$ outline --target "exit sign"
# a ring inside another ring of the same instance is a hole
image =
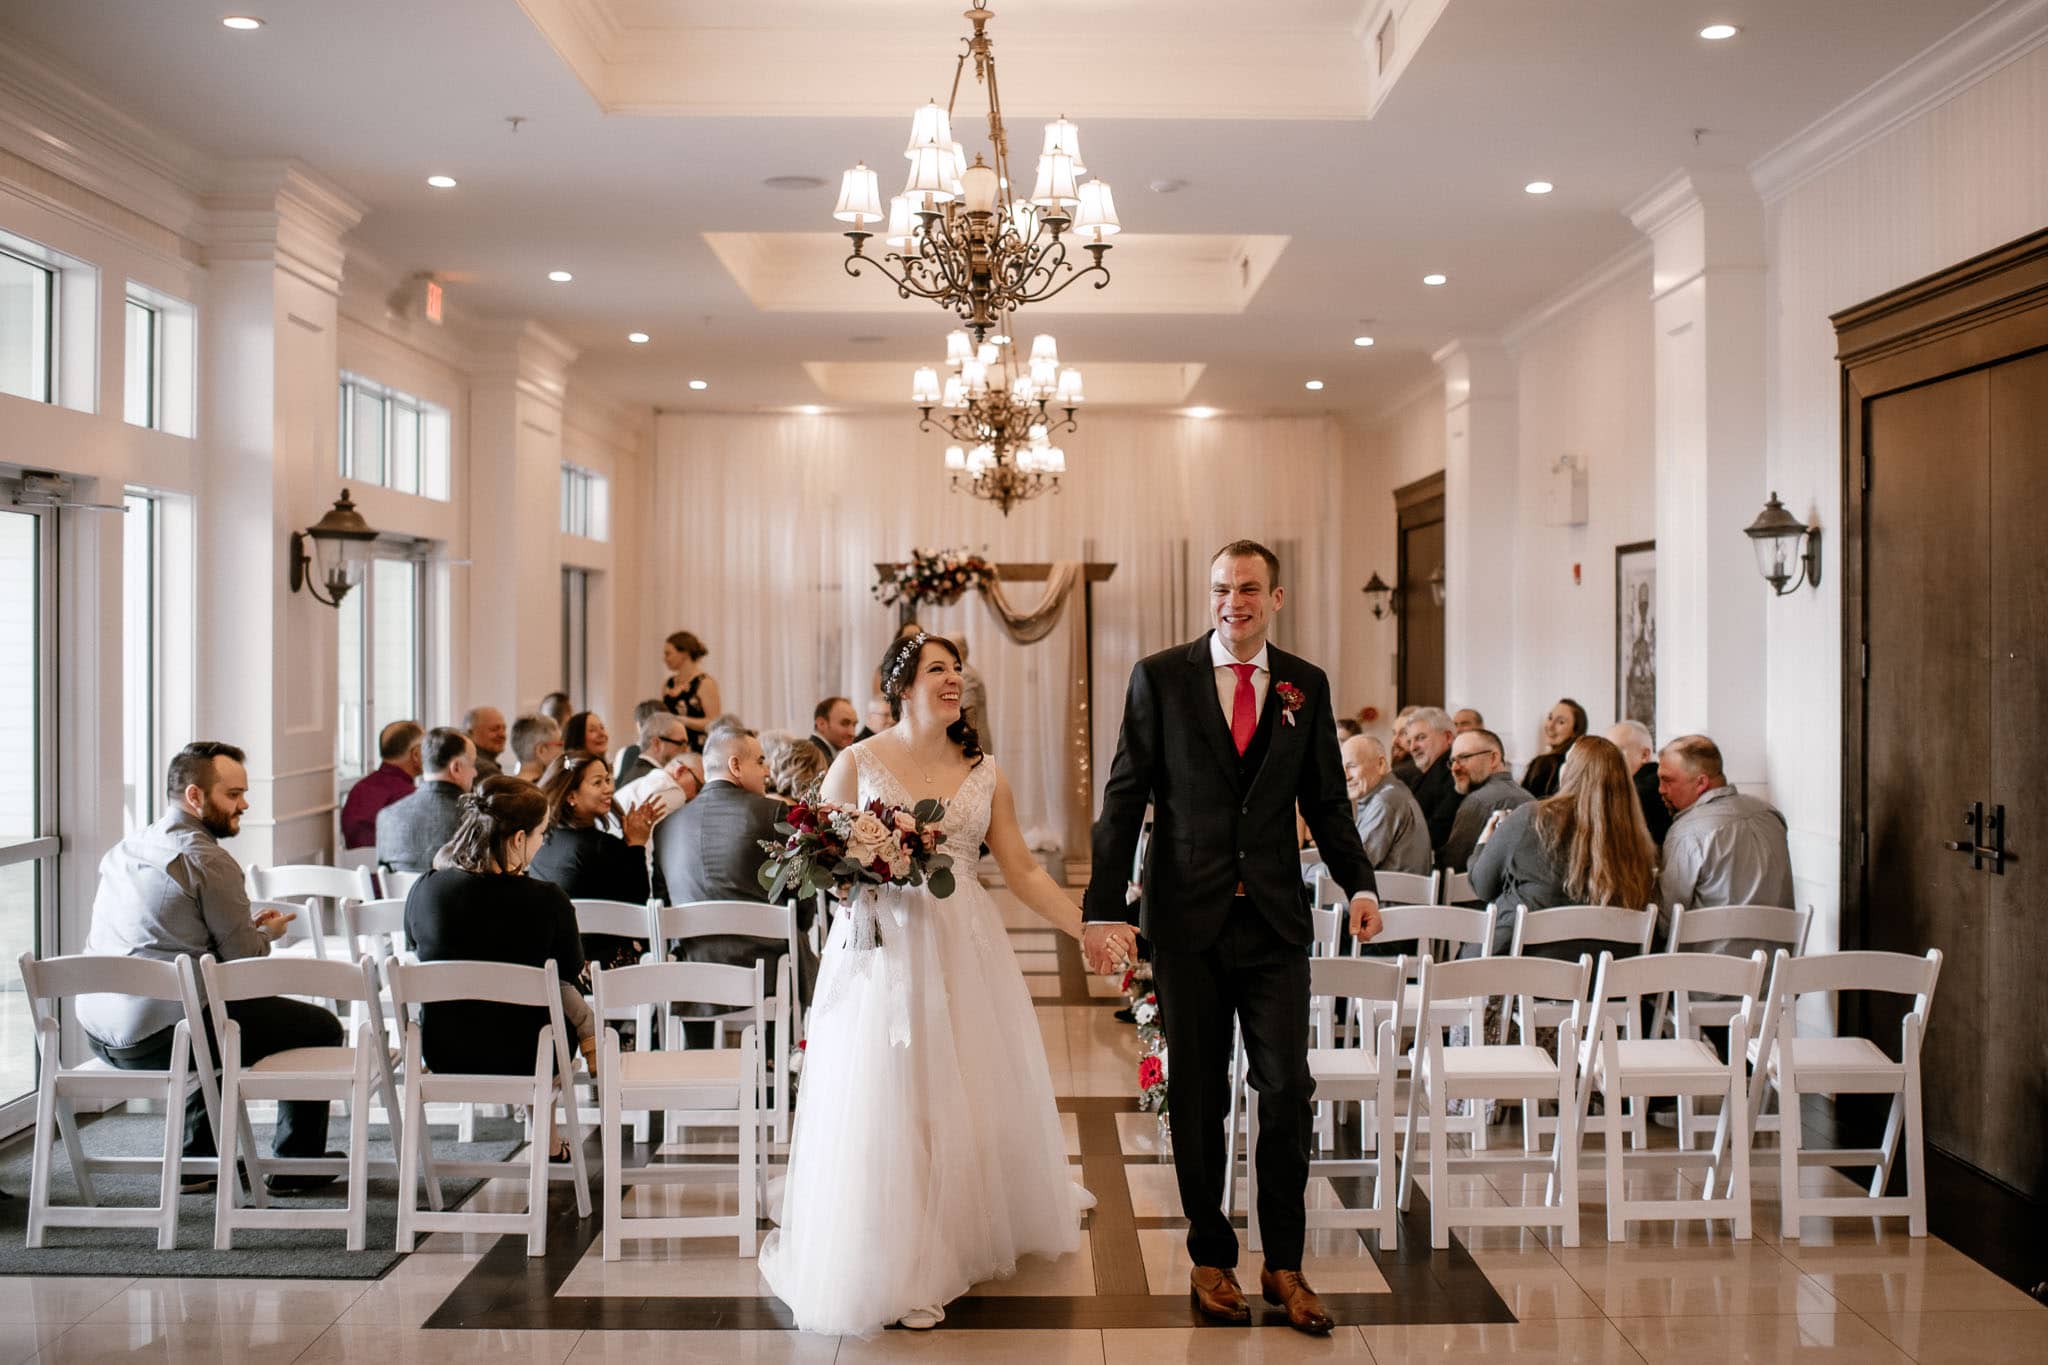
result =
[[[437,326],[442,324],[444,320],[443,308],[444,302],[444,294],[442,286],[436,281],[428,278],[424,283],[422,312],[426,321]]]

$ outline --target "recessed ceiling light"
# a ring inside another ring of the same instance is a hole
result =
[[[798,410],[802,415],[819,415],[823,412],[823,408],[819,406],[806,404],[799,407]]]
[[[457,180],[450,176],[438,174],[427,177],[426,183],[431,187],[439,189],[449,189],[457,186]]]
[[[563,270],[549,271],[547,278],[552,282],[561,283],[571,282],[574,278],[571,272]]]
[[[765,187],[788,191],[805,191],[823,188],[827,182],[816,175],[774,175],[762,181]]]
[[[693,379],[688,382],[688,387],[694,391],[702,391],[707,389],[708,385],[707,381],[700,379]]]
[[[1359,336],[1354,338],[1352,344],[1356,347],[1364,348],[1373,346],[1376,340],[1370,336]]]
[[[1433,273],[1424,276],[1422,282],[1427,286],[1437,287],[1447,284],[1447,276],[1440,273]]]
[[[1188,181],[1182,178],[1172,177],[1156,178],[1148,183],[1148,188],[1151,192],[1164,195],[1176,193],[1187,187]]]
[[[1324,382],[1318,379],[1312,379],[1305,382],[1304,388],[1310,391],[1321,391],[1324,387]]]
[[[1699,31],[1699,36],[1703,39],[1710,41],[1719,41],[1729,39],[1737,35],[1740,31],[1737,26],[1724,23],[1717,23],[1706,26]]]
[[[1555,187],[1551,182],[1540,180],[1528,182],[1525,186],[1525,192],[1531,195],[1546,195],[1552,193]]]
[[[249,16],[229,16],[222,19],[223,26],[235,31],[253,31],[262,27],[264,23],[262,19]]]
[[[636,331],[628,334],[627,340],[634,344],[645,344],[649,342],[650,338],[648,334]]]
[[[1186,415],[1191,418],[1202,420],[1210,419],[1217,415],[1217,409],[1206,406],[1199,406],[1186,409]]]

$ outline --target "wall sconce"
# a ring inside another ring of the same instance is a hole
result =
[[[290,591],[297,592],[303,588],[314,600],[336,608],[352,587],[361,580],[365,558],[361,549],[380,534],[368,525],[354,505],[346,487],[333,505],[318,521],[303,532],[293,531],[290,537]],[[309,555],[306,542],[312,540],[312,551]],[[315,578],[316,558],[319,575]]]
[[[1432,572],[1427,580],[1433,603],[1441,608],[1446,602],[1446,582],[1444,566],[1440,563]]]
[[[1375,571],[1362,590],[1369,600],[1371,613],[1377,621],[1398,613],[1399,604],[1392,587],[1384,582]]]
[[[1817,587],[1821,577],[1820,529],[1810,527],[1790,514],[1773,491],[1762,512],[1744,531],[1752,542],[1760,572],[1777,596],[1789,595],[1805,582]]]

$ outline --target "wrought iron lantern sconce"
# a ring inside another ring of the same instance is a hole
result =
[[[1389,616],[1398,614],[1399,602],[1393,588],[1382,580],[1375,570],[1362,590],[1368,598],[1372,615],[1377,620],[1383,620]]]
[[[1440,607],[1446,603],[1446,579],[1444,566],[1440,564],[1432,570],[1427,582],[1433,603]]]
[[[1752,542],[1760,572],[1777,596],[1791,595],[1804,583],[1817,587],[1821,579],[1821,531],[1797,519],[1787,510],[1773,491],[1762,512],[1744,531]]]
[[[303,590],[317,602],[336,608],[353,586],[361,580],[365,558],[361,550],[380,534],[366,523],[345,487],[331,508],[318,521],[304,531],[292,531],[290,538],[290,590],[296,592]],[[310,553],[306,541],[312,541]]]

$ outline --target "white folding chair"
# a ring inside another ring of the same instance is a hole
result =
[[[624,1239],[736,1236],[742,1258],[756,1254],[759,1203],[764,1176],[758,1023],[747,1025],[736,1048],[622,1052],[617,1030],[607,1026],[602,1033],[600,1069],[602,1156],[603,1259],[617,1260]],[[664,1012],[674,1003],[699,1003],[736,1011],[757,1020],[764,1018],[764,968],[688,962],[652,962],[608,971],[593,969],[593,995],[602,1016],[641,1007]],[[678,1126],[735,1128],[739,1165],[656,1160],[630,1168],[623,1164],[622,1126],[626,1110],[644,1112],[658,1108]],[[738,1204],[736,1215],[627,1217],[624,1204],[625,1185],[676,1183],[707,1172],[736,1173]]]
[[[339,848],[335,855],[334,865],[338,868],[353,871],[360,869],[367,870],[374,876],[377,868],[377,858],[374,846],[358,848]]]
[[[372,1104],[381,1096],[395,1150],[401,1145],[401,1112],[387,1045],[376,970],[369,956],[351,962],[259,957],[223,963],[208,954],[198,963],[222,1061],[219,1146],[230,1151],[248,1122],[247,1101],[340,1100],[350,1109],[350,1134],[346,1159],[268,1157],[249,1162],[252,1186],[267,1174],[324,1174],[342,1168],[347,1178],[347,1205],[342,1208],[241,1206],[238,1183],[222,1179],[217,1192],[214,1249],[231,1250],[235,1228],[342,1228],[348,1251],[365,1250],[368,1202],[368,1126]],[[293,1048],[243,1065],[240,1027],[225,1007],[234,1001],[286,995],[314,996],[352,1002],[362,1013],[347,1046]],[[375,1162],[379,1174],[395,1173],[395,1162]]]
[[[1557,1227],[1566,1247],[1579,1245],[1577,1079],[1579,1026],[1592,964],[1584,956],[1574,963],[1538,958],[1491,957],[1439,963],[1425,956],[1421,963],[1415,1071],[1411,1086],[1400,1185],[1400,1208],[1409,1206],[1417,1151],[1417,1120],[1425,1112],[1430,1119],[1428,1160],[1432,1247],[1448,1248],[1452,1226]],[[1571,1009],[1560,1026],[1557,1058],[1535,1044],[1533,1030],[1524,1023],[1520,1044],[1488,1043],[1480,1033],[1471,1044],[1452,1046],[1444,1041],[1444,1026],[1430,1018],[1436,998],[1484,998],[1494,995],[1565,1002]],[[1456,1101],[1521,1100],[1526,1113],[1540,1097],[1558,1103],[1562,1117],[1553,1130],[1551,1152],[1545,1157],[1528,1136],[1523,1154],[1451,1157],[1448,1146],[1449,1108]],[[1448,1179],[1453,1172],[1498,1169],[1542,1170],[1547,1176],[1542,1204],[1452,1207]]]
[[[174,1249],[182,1177],[213,1174],[232,1181],[234,1165],[214,1158],[182,1158],[185,1113],[195,1083],[211,1120],[218,1120],[218,1095],[203,1029],[195,1030],[197,996],[188,955],[169,961],[121,956],[79,955],[39,960],[25,952],[18,960],[38,1046],[39,1071],[26,1246],[41,1248],[49,1227],[155,1227],[158,1250]],[[57,1002],[91,994],[111,994],[178,1003],[186,1015],[175,1024],[169,1068],[162,1070],[122,1070],[95,1057],[69,1068],[62,1063]],[[147,1100],[163,1103],[165,1116],[163,1147],[159,1157],[97,1157],[86,1154],[75,1114],[75,1102]],[[92,1174],[155,1168],[160,1174],[159,1203],[151,1208],[102,1207]],[[50,1202],[54,1138],[61,1137],[82,1204],[54,1207]]]
[[[1717,1097],[1722,1103],[1711,1152],[1625,1150],[1611,1132],[1604,1148],[1609,1241],[1624,1241],[1629,1222],[1689,1218],[1732,1218],[1737,1240],[1751,1237],[1751,1218],[1745,1051],[1763,981],[1764,961],[1761,951],[1748,958],[1696,953],[1659,954],[1619,960],[1603,951],[1593,989],[1593,1033],[1584,1063],[1580,1113],[1595,1090],[1604,1096],[1608,1113],[1618,1113],[1625,1100],[1638,1107],[1653,1096]],[[1702,1198],[1636,1199],[1625,1194],[1628,1168],[1667,1168],[1704,1162],[1709,1166]],[[1645,1000],[1664,992],[1677,993],[1682,1036],[1672,1039],[1623,1037],[1614,1011],[1598,1007],[1619,1002],[1623,1019],[1639,1019]],[[1725,1061],[1685,1018],[1691,992],[1733,996],[1737,1007],[1729,1019],[1730,1057]],[[1729,1176],[1719,1197],[1714,1192],[1724,1164]]]
[[[1321,861],[1321,856],[1315,845],[1309,845],[1299,849],[1299,867],[1305,873]]]
[[[1767,954],[1782,946],[1795,958],[1801,954],[1812,911],[1755,905],[1690,908],[1673,904],[1665,952],[1698,951],[1743,957],[1761,947]],[[1700,1028],[1727,1026],[1739,1003],[1731,999],[1691,997],[1689,1013],[1693,1035],[1680,1031],[1675,1036],[1695,1036]],[[1697,1136],[1713,1127],[1712,1116],[1699,1114],[1693,1096],[1681,1096],[1678,1103],[1677,1134],[1680,1148],[1691,1148]],[[1672,1019],[1672,998],[1659,997],[1649,1037],[1663,1038]],[[1755,1131],[1779,1132],[1779,1115],[1774,1112],[1751,1116]]]
[[[405,901],[411,889],[427,874],[392,870],[383,870],[377,874],[379,889],[383,898]]]
[[[1308,1058],[1318,1103],[1361,1105],[1361,1125],[1370,1121],[1376,1133],[1369,1158],[1310,1159],[1310,1175],[1371,1175],[1375,1181],[1370,1208],[1307,1209],[1307,1228],[1350,1228],[1378,1232],[1381,1251],[1393,1250],[1398,1218],[1394,1115],[1402,1100],[1397,1065],[1400,1024],[1398,1013],[1408,970],[1407,958],[1382,959],[1321,957],[1311,960],[1312,1040]],[[1332,1006],[1339,1000],[1385,1003],[1389,1011],[1364,1046],[1341,1046]],[[1259,1133],[1255,1090],[1246,1092],[1248,1247],[1256,1252],[1262,1245],[1258,1212],[1256,1155]]]
[[[1748,1098],[1752,1120],[1766,1092],[1776,1092],[1782,1117],[1779,1152],[1782,1237],[1797,1240],[1802,1216],[1862,1218],[1904,1214],[1912,1237],[1926,1236],[1926,1179],[1921,1098],[1921,1046],[1942,959],[1939,949],[1920,956],[1861,950],[1794,959],[1782,949],[1774,957],[1763,1026],[1748,1052],[1753,1071]],[[1801,995],[1856,991],[1913,996],[1913,1004],[1902,1020],[1899,1058],[1896,1062],[1871,1040],[1857,1037],[1796,1037],[1796,1006]],[[1806,1148],[1799,1120],[1800,1096],[1846,1094],[1890,1094],[1893,1099],[1880,1147],[1872,1149]],[[1829,1168],[1875,1166],[1867,1196],[1804,1195],[1798,1172],[1803,1165]],[[1902,1139],[1905,1149],[1908,1191],[1899,1197],[1885,1194]]]
[[[652,908],[651,957],[665,961],[674,947],[691,939],[715,936],[742,936],[785,945],[785,953],[774,975],[773,991],[763,1000],[764,1015],[752,1016],[737,1010],[716,1018],[715,1038],[722,1046],[726,1029],[759,1022],[774,1035],[760,1041],[764,1069],[772,1061],[772,1112],[775,1143],[788,1143],[793,1104],[790,1059],[794,1045],[804,1037],[804,1020],[796,986],[799,955],[796,909],[792,906],[739,901],[702,901]],[[671,1036],[663,1046],[682,1048],[681,1019],[670,1015]]]
[[[1383,908],[1395,905],[1433,905],[1438,903],[1440,874],[1434,872],[1426,875],[1383,871],[1377,871],[1375,875],[1377,894]]]
[[[1437,875],[1441,903],[1447,905],[1468,905],[1482,900],[1474,888],[1468,873],[1455,871],[1440,871]]]
[[[1372,1035],[1383,1017],[1398,1017],[1413,1022],[1420,1008],[1419,971],[1423,958],[1448,961],[1464,948],[1475,948],[1479,957],[1491,957],[1497,912],[1493,906],[1481,911],[1462,907],[1419,904],[1382,907],[1382,931],[1373,941],[1374,945],[1412,944],[1412,950],[1404,955],[1408,979],[1397,1011],[1384,1004],[1367,1003],[1360,1018],[1367,1037]],[[1431,1002],[1430,1014],[1434,1022],[1447,1027],[1464,1027],[1470,1040],[1483,1039],[1487,997],[1447,998],[1440,996]],[[1466,1133],[1476,1151],[1489,1148],[1484,1105],[1474,1103],[1467,1112],[1452,1113],[1450,1131]],[[1395,1064],[1400,1075],[1407,1076],[1412,1070],[1413,1051],[1403,1048]]]
[[[253,864],[245,874],[251,900],[313,902],[310,915],[302,911],[301,918],[309,921],[303,931],[317,941],[316,956],[340,958],[338,904],[347,897],[364,901],[377,898],[374,875],[369,868],[328,866],[320,864],[288,864],[265,867]]]
[[[412,1007],[454,1001],[487,1001],[546,1009],[549,1023],[536,1033],[534,1070],[529,1074],[436,1074],[423,1067],[421,1023],[408,1021],[404,1054],[405,1102],[400,1151],[397,1250],[410,1253],[420,1232],[525,1233],[529,1257],[546,1253],[548,1179],[568,1180],[573,1186],[579,1218],[590,1216],[588,1176],[555,961],[551,959],[541,968],[482,961],[392,962],[385,969],[401,1017],[409,1017]],[[497,1162],[436,1161],[425,1117],[426,1104],[440,1100],[531,1105],[533,1130],[526,1159]],[[527,1209],[517,1214],[439,1209],[437,1181],[442,1174],[484,1180],[522,1173],[528,1178]],[[567,1163],[551,1162],[548,1136],[557,1099],[570,1154]],[[429,1212],[418,1209],[418,1186],[423,1174],[435,1204]]]
[[[632,902],[593,898],[572,898],[579,936],[606,936],[647,941],[653,932],[653,913],[659,902],[652,900]],[[656,1026],[654,1010],[644,1006],[615,1007],[611,1014],[599,1012],[596,1023],[600,1030],[611,1024],[632,1023],[636,1041]],[[584,1076],[578,1080],[578,1088],[589,1095],[580,1117],[587,1123],[598,1122],[598,1095],[594,1076]],[[636,1131],[644,1131],[650,1116],[643,1111],[635,1116]]]
[[[1643,910],[1606,906],[1569,906],[1533,911],[1517,905],[1509,955],[1521,957],[1529,948],[1570,941],[1589,940],[1632,950],[1630,957],[1649,953],[1658,918],[1654,906]],[[1639,1103],[1632,1103],[1626,1115],[1614,1108],[1581,1120],[1581,1137],[1598,1131],[1611,1144],[1625,1132],[1638,1149],[1647,1146],[1646,1109]],[[1528,1005],[1534,1017],[1526,1021],[1529,1030],[1557,1027],[1570,1010],[1565,1004],[1537,1000]],[[1626,1017],[1621,1007],[1610,1002],[1600,1008],[1622,1026],[1627,1039],[1641,1037],[1641,1016]],[[1556,1119],[1540,1113],[1540,1105],[1523,1111],[1523,1128],[1547,1133]],[[1502,1011],[1502,1037],[1505,1041],[1512,1022],[1510,1010]],[[1582,1024],[1582,1038],[1588,1026]]]
[[[380,969],[391,960],[415,961],[406,944],[404,919],[405,903],[402,898],[369,901],[343,900],[340,909],[341,928],[351,963],[367,956],[378,966],[379,1008],[389,1032],[393,1048],[402,1048],[402,1024]],[[369,1014],[363,1002],[352,1002],[349,1023],[351,1033]]]

